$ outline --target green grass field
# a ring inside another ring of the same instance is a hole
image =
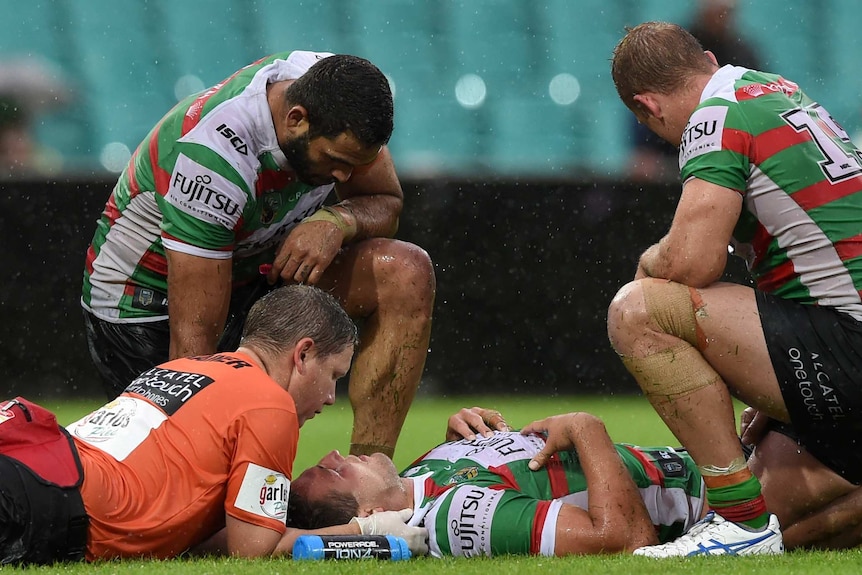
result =
[[[160,562],[138,561],[66,565],[49,568],[30,568],[31,572],[81,574],[116,574],[123,573],[195,575],[312,573],[316,575],[384,573],[444,575],[485,571],[500,575],[514,574],[543,575],[550,573],[653,574],[688,573],[725,575],[745,573],[795,575],[862,573],[862,550],[837,552],[796,552],[773,558],[708,558],[659,561],[631,556],[549,558],[539,557],[504,557],[488,559],[416,559],[405,562],[295,562],[291,560],[176,560]],[[651,445],[675,445],[676,441],[643,398],[634,396],[594,397],[496,397],[417,398],[406,421],[395,457],[396,464],[402,468],[443,439],[448,416],[459,408],[478,405],[497,408],[505,415],[510,425],[520,427],[538,418],[569,411],[588,411],[603,418],[614,441]],[[306,424],[302,431],[295,475],[332,449],[348,451],[352,414],[345,399]],[[62,402],[44,401],[43,405],[55,411],[61,423],[68,424],[98,405],[100,401]]]

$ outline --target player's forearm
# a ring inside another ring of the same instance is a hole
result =
[[[603,424],[597,418],[577,434],[576,445],[587,483],[589,496],[588,511],[595,527],[599,530],[607,544],[605,551],[619,551],[653,543],[655,534],[653,525],[639,492],[630,474],[623,463]]]
[[[214,353],[225,324],[228,312],[231,294],[232,259],[215,259],[195,256],[166,249],[168,264],[168,309],[170,329],[170,358],[175,358]]]
[[[403,199],[394,195],[382,194],[378,195],[358,196],[343,200],[333,207],[343,213],[346,218],[352,218],[355,225],[355,233],[351,240],[356,241],[373,237],[393,237],[397,231],[399,219],[403,206]]]
[[[705,287],[719,280],[723,273],[726,263],[726,252],[722,254],[706,253],[691,253],[687,251],[673,248],[669,236],[665,236],[662,240],[648,248],[639,258],[638,269],[636,279],[647,277],[666,279],[696,288]]]
[[[220,338],[226,321],[229,299],[229,293],[225,295],[217,295],[211,299],[203,298],[196,303],[187,301],[185,297],[177,297],[169,294],[170,352],[170,359],[215,353]]]

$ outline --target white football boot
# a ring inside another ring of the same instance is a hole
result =
[[[632,554],[656,558],[707,555],[776,555],[784,553],[783,540],[777,517],[770,513],[768,524],[760,530],[753,530],[739,524],[728,521],[711,510],[704,518],[697,523],[685,534],[673,541],[663,544],[642,547],[635,550]]]

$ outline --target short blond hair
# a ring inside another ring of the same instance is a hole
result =
[[[693,77],[704,73],[711,74],[714,70],[714,65],[706,55],[699,41],[685,29],[676,24],[652,21],[640,24],[627,30],[626,34],[614,49],[611,68],[613,80],[619,96],[625,105],[637,114],[641,106],[634,100],[634,96],[649,91],[664,94],[670,94],[686,86]]]

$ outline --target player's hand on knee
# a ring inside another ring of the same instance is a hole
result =
[[[491,436],[495,430],[500,431],[510,431],[509,426],[499,411],[477,407],[463,408],[449,418],[447,425],[446,441],[456,441],[462,439],[474,440],[477,433],[485,437]]]

